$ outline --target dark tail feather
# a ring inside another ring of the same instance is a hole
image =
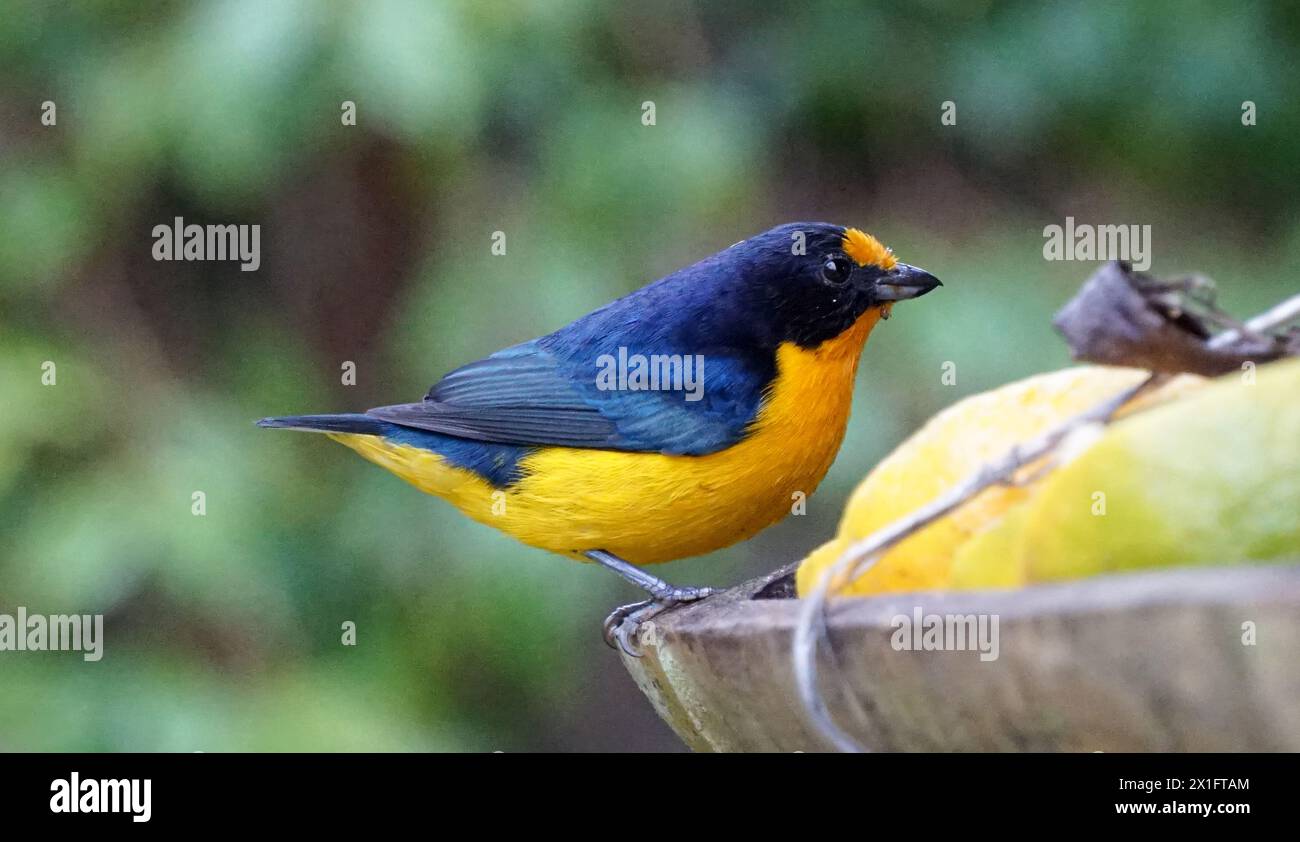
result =
[[[266,418],[257,421],[258,427],[291,429],[301,431],[347,433],[374,435],[384,435],[391,431],[394,425],[364,414],[325,414]]]

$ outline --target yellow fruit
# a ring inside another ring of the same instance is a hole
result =
[[[954,590],[1020,587],[1026,583],[1024,567],[1019,544],[1031,505],[1028,500],[1009,508],[997,523],[977,534],[955,550],[949,577],[944,587]]]
[[[1261,366],[1253,383],[1236,374],[1221,378],[1182,400],[1116,423],[1092,447],[1044,481],[1038,494],[991,531],[961,548],[953,564],[953,588],[996,587],[1006,580],[1008,569],[1025,582],[1067,579],[1112,572],[1177,565],[1209,565],[1300,559],[1300,359]]]
[[[1077,367],[1031,377],[963,400],[936,415],[877,466],[856,489],[847,506],[836,538],[819,548],[800,564],[796,577],[797,592],[804,595],[814,587],[819,577],[849,545],[921,507],[961,482],[980,467],[1003,456],[1012,446],[1026,441],[1140,382],[1147,374],[1139,370],[1104,367]],[[911,591],[947,587],[956,550],[977,534],[996,526],[1009,510],[1030,500],[1041,486],[1041,479],[1019,487],[991,487],[943,519],[908,537],[841,593],[862,594]],[[1178,378],[1125,408],[1127,412],[1173,399],[1197,389],[1204,381],[1193,377]]]

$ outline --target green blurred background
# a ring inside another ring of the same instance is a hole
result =
[[[264,414],[350,410],[415,398],[447,369],[547,331],[667,272],[780,222],[816,218],[864,227],[947,284],[876,330],[864,357],[851,428],[836,465],[807,510],[740,547],[659,568],[670,581],[727,584],[798,557],[830,536],[849,490],[871,465],[932,413],[963,395],[1069,362],[1048,320],[1094,267],[1042,260],[1044,225],[1078,222],[1152,224],[1157,274],[1210,273],[1228,310],[1248,315],[1297,288],[1300,191],[1300,13],[1295,4],[848,2],[320,2],[228,0],[198,3],[5,3],[0,36],[0,611],[105,613],[105,659],[89,665],[74,653],[0,653],[0,750],[678,750],[598,634],[605,612],[637,595],[605,573],[518,545],[321,438],[255,429]],[[246,274],[234,263],[155,263],[151,229],[172,221],[262,225],[262,268]],[[341,646],[341,622],[357,623],[358,646]],[[341,101],[356,102],[357,126],[341,125]],[[57,103],[57,126],[40,124],[42,101]],[[1258,105],[1258,126],[1241,125],[1244,100]],[[957,104],[956,126],[939,124],[944,100]],[[357,363],[357,385],[341,385],[342,362]],[[57,386],[40,383],[45,360],[57,363]],[[191,515],[193,491],[206,493],[207,515]],[[507,233],[507,255],[490,254],[496,230]],[[943,363],[956,363],[957,385],[941,385]],[[656,125],[642,125],[642,102],[656,103]]]

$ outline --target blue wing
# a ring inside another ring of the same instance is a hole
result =
[[[695,345],[702,353],[686,362],[679,344],[662,335],[647,335],[644,347],[630,346],[625,351],[645,357],[677,354],[681,364],[695,365],[702,359],[697,400],[688,400],[685,388],[656,390],[602,389],[601,373],[618,360],[619,341],[628,342],[626,329],[621,340],[584,331],[578,339],[573,332],[560,332],[506,349],[450,373],[432,387],[423,402],[376,408],[366,415],[408,427],[485,442],[530,446],[556,446],[697,455],[715,452],[739,441],[757,413],[765,388],[774,374],[774,359]]]

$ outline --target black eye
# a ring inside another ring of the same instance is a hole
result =
[[[825,259],[821,271],[823,279],[831,284],[844,284],[852,273],[852,265],[845,257],[837,256],[832,256]]]

